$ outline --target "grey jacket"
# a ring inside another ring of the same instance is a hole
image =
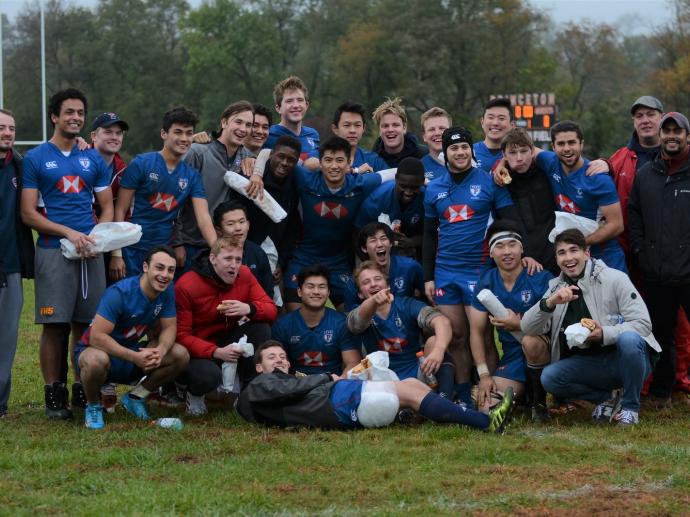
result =
[[[207,199],[209,211],[212,216],[214,210],[223,202],[228,199],[229,187],[225,184],[223,179],[226,172],[230,170],[237,173],[241,172],[240,165],[242,160],[252,156],[251,152],[243,147],[239,148],[232,163],[228,164],[229,159],[225,146],[216,139],[209,144],[200,144],[194,143],[184,158],[185,162],[199,171],[201,175]],[[207,247],[206,242],[199,231],[192,204],[188,202],[181,210],[176,223],[176,237],[175,242],[200,247]]]
[[[646,305],[626,274],[606,266],[602,260],[590,259],[586,264],[584,276],[577,282],[592,318],[602,326],[603,334],[603,346],[610,346],[615,344],[620,334],[631,331],[643,337],[649,346],[657,352],[661,352],[661,348],[652,333],[651,321]],[[521,323],[521,330],[528,335],[540,335],[550,331],[551,343],[551,363],[560,359],[559,333],[568,304],[558,304],[553,312],[543,312],[538,302],[524,314]],[[549,282],[549,289],[542,298],[547,298],[561,287],[568,285],[562,273]],[[612,324],[609,316],[616,318],[622,316],[622,323]]]

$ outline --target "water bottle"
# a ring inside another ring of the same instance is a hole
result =
[[[172,429],[179,431],[183,428],[183,423],[181,419],[177,418],[160,418],[153,421],[151,425],[161,427],[161,428]]]
[[[432,390],[438,388],[438,383],[436,378],[434,374],[425,375],[421,369],[421,365],[423,364],[424,360],[424,351],[420,351],[416,354],[419,364],[420,368],[419,372],[422,377],[422,381],[426,383]]]

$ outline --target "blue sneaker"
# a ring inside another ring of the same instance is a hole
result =
[[[138,418],[144,420],[148,420],[150,419],[145,403],[144,399],[134,398],[128,393],[121,397],[121,405],[129,412]]]
[[[103,408],[101,404],[90,404],[90,403],[86,405],[85,412],[85,427],[89,429],[102,429],[105,425],[103,415]]]

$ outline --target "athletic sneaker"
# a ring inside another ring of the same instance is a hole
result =
[[[205,403],[205,399],[204,395],[198,396],[193,395],[187,391],[186,398],[186,415],[194,417],[206,415],[208,411]]]
[[[85,427],[89,429],[102,429],[105,425],[103,415],[103,406],[100,404],[87,404],[85,411]]]
[[[71,408],[75,408],[86,409],[87,402],[84,390],[82,384],[75,382],[72,386]]]
[[[186,389],[177,383],[173,382],[160,387],[158,391],[151,394],[148,399],[150,403],[158,406],[179,409],[186,405],[186,398],[185,393]]]
[[[502,400],[494,407],[489,414],[490,422],[488,429],[488,431],[494,432],[498,434],[504,434],[506,428],[511,418],[514,405],[514,395],[512,387],[508,387],[503,394]]]
[[[107,383],[102,386],[100,391],[101,399],[101,404],[106,412],[111,414],[115,412],[115,406],[117,402],[117,398],[116,385],[112,383]]]
[[[621,405],[621,390],[614,390],[610,399],[596,406],[592,414],[592,418],[595,423],[610,423],[615,415],[619,412]]]
[[[622,409],[617,413],[615,414],[614,419],[618,426],[622,426],[622,427],[635,425],[639,423],[639,413],[635,411]]]
[[[72,419],[72,412],[68,409],[67,404],[69,394],[67,389],[63,383],[57,381],[50,385],[45,385],[44,389],[45,403],[45,413],[48,418],[55,419]]]
[[[150,419],[145,403],[144,399],[132,397],[130,393],[126,393],[126,394],[122,396],[120,402],[123,407],[129,412],[138,418],[144,420],[148,420]]]

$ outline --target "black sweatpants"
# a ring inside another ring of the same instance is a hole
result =
[[[222,361],[214,359],[196,358],[191,358],[186,368],[176,380],[181,384],[186,385],[189,392],[193,395],[200,396],[217,388],[222,382]],[[253,344],[255,349],[271,337],[270,326],[262,321],[243,325],[232,330],[218,342],[218,346],[224,346],[230,343],[237,342],[243,335],[247,334],[247,341]],[[254,356],[245,358],[241,356],[238,362],[237,374],[242,388],[257,375],[254,365]]]

